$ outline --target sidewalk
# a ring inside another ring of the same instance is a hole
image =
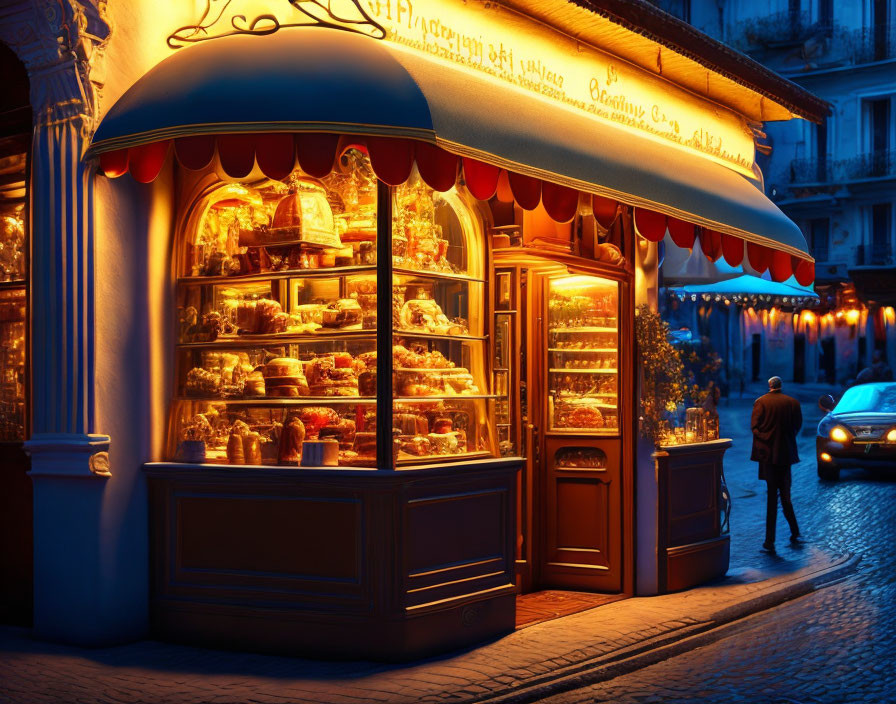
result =
[[[677,594],[625,600],[519,630],[499,640],[469,650],[406,665],[355,662],[337,663],[217,651],[146,641],[119,647],[89,650],[35,641],[25,629],[0,628],[0,702],[62,704],[70,702],[198,704],[317,702],[356,704],[370,702],[408,703],[427,702],[530,702],[563,691],[624,674],[712,641],[724,634],[724,625],[843,579],[858,564],[855,555],[831,556],[809,545],[799,550],[788,548],[761,568],[745,567],[732,569],[724,580]]]

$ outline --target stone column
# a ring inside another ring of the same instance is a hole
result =
[[[82,160],[96,116],[96,87],[89,76],[110,31],[102,16],[106,3],[74,0],[30,0],[0,5],[0,39],[14,50],[28,70],[34,119],[29,197],[31,249],[31,353],[32,435],[24,446],[31,457],[34,494],[34,626],[37,636],[95,645],[116,640],[115,627],[103,607],[105,570],[101,534],[103,497],[110,474],[108,459],[109,437],[94,432],[94,173]]]

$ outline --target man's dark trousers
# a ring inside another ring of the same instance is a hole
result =
[[[779,494],[783,512],[791,530],[791,536],[799,536],[800,534],[791,499],[791,468],[789,464],[778,465],[766,463],[761,469],[763,477],[767,483],[768,492],[767,497],[766,535],[765,541],[766,545],[774,545],[776,534],[777,505]]]

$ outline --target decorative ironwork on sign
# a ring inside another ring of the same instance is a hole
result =
[[[358,33],[378,39],[386,38],[386,30],[362,7],[361,0],[287,0],[282,4],[290,4],[295,11],[297,21],[286,21],[272,13],[262,14],[249,21],[244,14],[235,14],[225,18],[226,11],[235,0],[206,0],[205,11],[197,23],[179,28],[167,38],[168,46],[175,50],[190,44],[232,35],[270,35],[283,28],[317,26]]]

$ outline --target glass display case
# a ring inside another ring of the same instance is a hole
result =
[[[594,276],[573,275],[549,279],[548,287],[548,355],[548,430],[555,432],[573,432],[577,434],[619,435],[619,405],[618,400],[619,378],[618,357],[619,283]]]
[[[393,385],[393,436],[397,466],[424,461],[495,456],[496,452],[494,432],[495,401],[486,369],[485,276],[483,257],[472,254],[483,251],[482,235],[471,214],[471,210],[456,189],[443,193],[435,192],[416,178],[395,190],[393,201],[393,275],[392,279]]]
[[[0,442],[22,442],[26,437],[26,352],[27,306],[26,250],[24,211],[25,207],[23,200],[19,198],[6,200],[0,197]]]
[[[393,466],[495,455],[494,404],[486,362],[485,264],[470,253],[482,251],[481,233],[469,205],[458,192],[436,193],[416,179],[393,190],[392,289],[391,320],[378,321],[377,289],[389,283],[388,269],[377,268],[376,183],[365,155],[351,149],[339,159],[338,169],[322,180],[295,173],[284,182],[221,183],[189,212],[177,288],[178,317],[175,396],[169,432],[168,457],[185,462],[262,465],[377,467],[377,331],[380,324],[391,328],[392,399],[393,407],[392,449],[385,451]]]

